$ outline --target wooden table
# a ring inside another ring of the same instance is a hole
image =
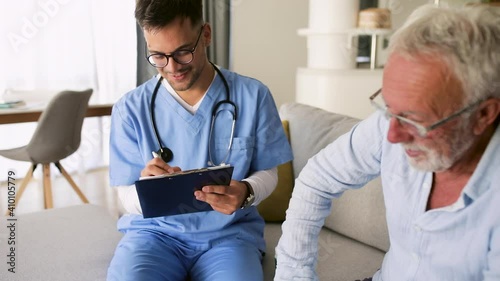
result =
[[[36,122],[39,118],[44,108],[45,107],[37,107],[39,108],[27,109],[0,109],[0,124],[7,124],[29,122]],[[91,117],[106,116],[111,114],[113,104],[90,104],[87,110],[86,117]]]

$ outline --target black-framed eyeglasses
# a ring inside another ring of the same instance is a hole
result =
[[[425,137],[431,131],[466,112],[471,110],[482,102],[482,100],[473,103],[452,114],[451,115],[431,124],[430,126],[425,126],[402,116],[396,115],[389,112],[386,105],[376,101],[375,98],[383,91],[380,89],[369,97],[371,104],[378,110],[382,111],[387,119],[395,118],[403,128],[404,128],[413,135],[417,135],[421,137]]]
[[[176,63],[184,65],[188,64],[192,62],[194,58],[194,51],[195,53],[200,38],[205,25],[203,25],[197,38],[195,45],[192,50],[183,49],[177,50],[168,55],[163,53],[154,53],[146,56],[147,61],[153,66],[157,68],[162,68],[168,65],[169,61],[169,58],[172,58]]]

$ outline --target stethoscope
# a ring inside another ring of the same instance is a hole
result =
[[[226,165],[226,162],[229,156],[233,141],[235,125],[237,118],[237,108],[236,104],[231,101],[230,98],[229,86],[227,81],[220,70],[211,62],[210,63],[221,78],[224,84],[226,95],[226,99],[218,102],[213,106],[212,110],[211,125],[209,133],[209,143],[208,148],[209,158],[208,165],[210,166]],[[232,123],[231,130],[230,139],[226,154],[221,162],[217,165],[214,162],[212,158],[211,147],[211,142],[212,138],[213,130],[217,116],[221,111],[229,111],[232,116]],[[162,144],[157,128],[156,124],[154,111],[155,109],[154,105],[157,94],[162,81],[163,77],[160,77],[157,83],[153,92],[150,107],[150,115],[153,129],[159,148],[157,152],[158,156],[166,162],[170,162],[173,158],[173,154],[172,150]],[[233,107],[233,112],[227,109],[225,109],[218,111],[219,107],[223,104],[228,104]]]

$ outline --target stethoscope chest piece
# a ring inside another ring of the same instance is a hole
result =
[[[157,152],[158,156],[160,156],[160,157],[163,161],[167,163],[171,161],[173,158],[173,151],[166,147],[161,147]]]

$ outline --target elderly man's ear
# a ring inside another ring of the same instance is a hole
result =
[[[473,129],[474,134],[479,135],[483,133],[487,128],[499,118],[500,114],[500,99],[496,98],[490,98],[479,105],[479,109],[476,114],[476,122]]]

